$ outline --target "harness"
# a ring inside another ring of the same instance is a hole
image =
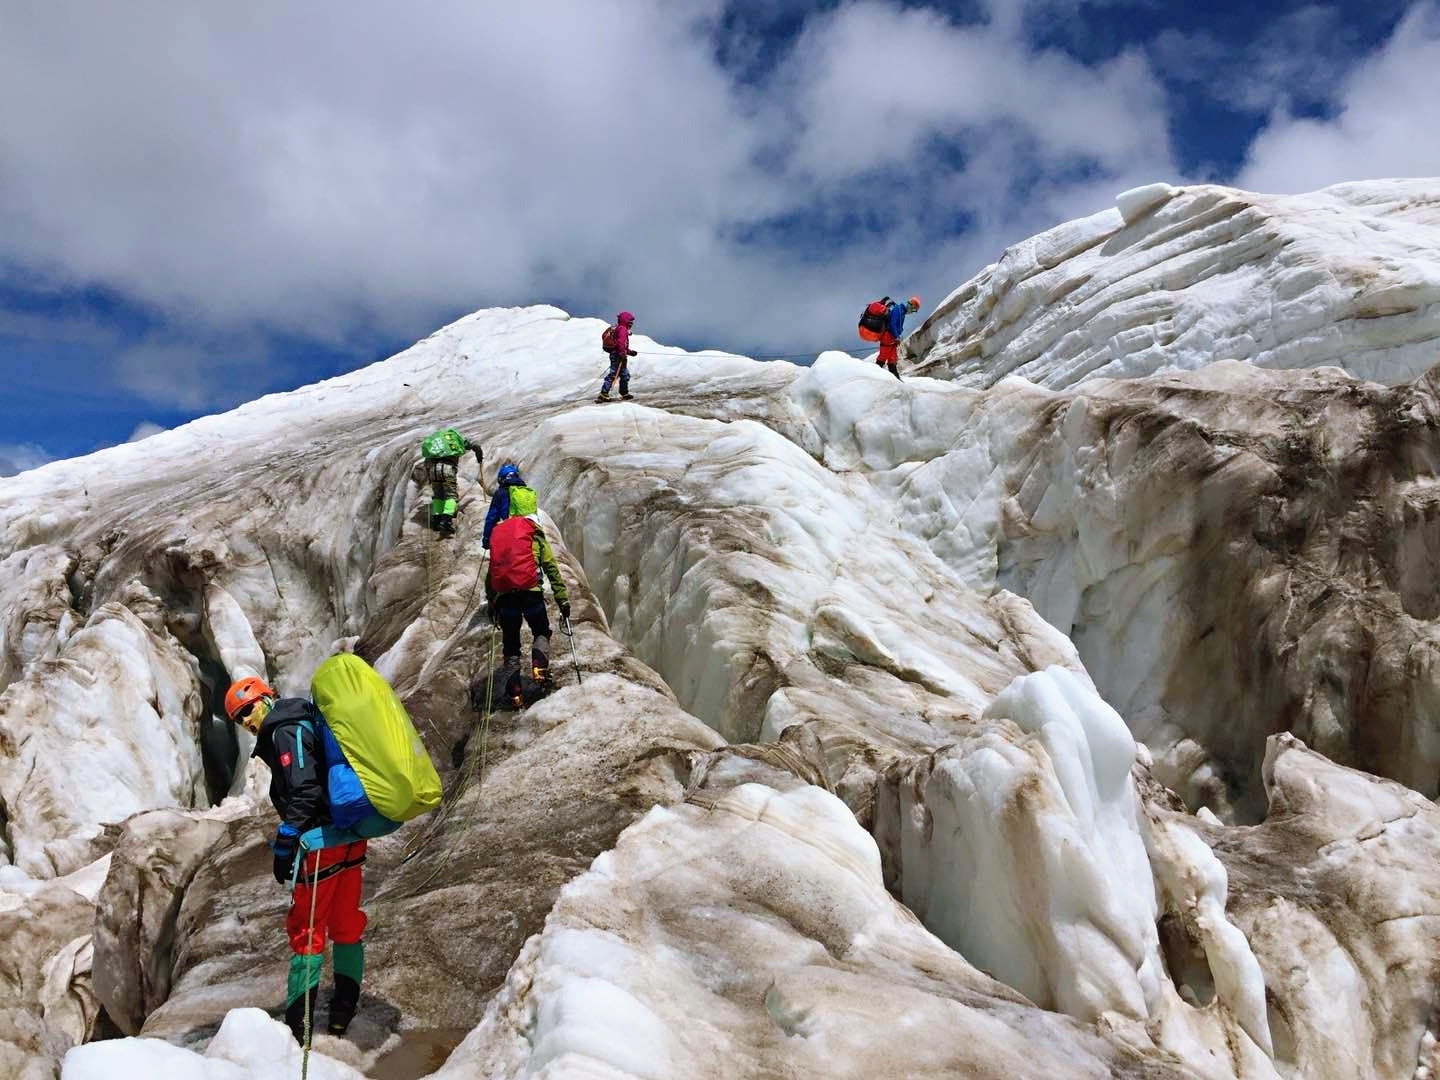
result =
[[[367,857],[366,853],[362,852],[358,857],[352,858],[348,857],[342,861],[318,868],[313,874],[308,875],[312,884],[320,882],[337,875],[349,869],[363,865]],[[320,849],[314,853],[318,864],[320,854],[324,849]],[[352,844],[346,846],[347,856],[350,848],[356,846]]]

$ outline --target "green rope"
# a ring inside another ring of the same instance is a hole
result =
[[[308,986],[304,991],[305,997],[304,1020],[304,1038],[302,1046],[302,1063],[301,1080],[308,1080],[308,1061],[311,1047],[312,1025],[312,1005],[315,995]],[[307,944],[313,941],[315,920],[316,903],[318,891],[318,878],[320,858],[318,852],[316,854],[310,889],[311,898]]]
[[[492,628],[488,661],[485,703],[479,727],[480,748],[477,755],[473,743],[467,746],[465,763],[450,793],[446,796],[431,823],[401,859],[402,864],[417,856],[442,828],[453,809],[473,780],[482,786],[488,754],[488,728],[493,709],[493,675],[498,636],[498,632]],[[417,892],[431,881],[448,862],[449,853],[448,848],[436,868],[417,888]],[[471,680],[472,686],[476,672],[472,667]]]

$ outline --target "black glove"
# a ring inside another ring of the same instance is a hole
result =
[[[629,356],[633,357],[638,355],[638,352],[634,350],[629,350],[628,353]]]
[[[491,624],[498,627],[500,623],[498,608],[494,603],[488,604],[488,614]]]
[[[571,611],[571,607],[568,601],[560,601],[558,605],[559,612],[562,618],[568,621]]]
[[[272,870],[276,881],[282,885],[290,882],[294,872],[294,865],[297,852],[296,837],[286,832],[286,827],[282,825],[271,845],[273,856]]]

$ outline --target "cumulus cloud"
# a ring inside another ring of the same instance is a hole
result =
[[[1157,68],[1170,80],[1189,92],[1238,109],[1262,113],[1330,103],[1339,85],[1339,76],[1358,58],[1359,46],[1348,31],[1338,8],[1309,6],[1280,14],[1270,23],[1256,25],[1252,36],[1238,44],[1211,30],[1185,31],[1170,29],[1160,32],[1146,50]]]
[[[1251,190],[1284,193],[1305,191],[1345,181],[1440,174],[1440,146],[1430,135],[1436,115],[1440,115],[1440,82],[1434,75],[1440,68],[1440,4],[1419,3],[1406,14],[1384,45],[1352,68],[1335,90],[1333,115],[1326,120],[1292,115],[1286,104],[1278,105],[1253,143],[1236,183]]]
[[[168,430],[162,426],[149,421],[144,421],[137,425],[126,440],[127,443],[137,442]]]
[[[11,476],[42,465],[55,459],[41,447],[33,444],[8,444],[0,443],[0,477]]]
[[[483,5],[438,2],[411,8],[332,1],[298,5],[264,0],[246,5],[9,5],[0,12],[0,127],[7,132],[6,168],[0,171],[0,258],[47,267],[63,279],[98,284],[162,313],[163,337],[127,349],[114,372],[126,385],[189,407],[224,394],[213,342],[239,330],[315,334],[343,344],[365,332],[425,334],[439,317],[491,304],[553,301],[586,314],[632,306],[653,335],[755,349],[822,347],[846,340],[856,300],[876,290],[941,293],[998,253],[994,247],[1069,214],[1096,209],[1129,183],[1174,175],[1165,140],[1163,95],[1142,57],[1129,54],[1096,69],[1030,47],[1009,18],[960,26],[937,13],[871,0],[803,13],[804,31],[774,63],[742,73],[720,56],[719,36],[730,10],[719,0],[679,5],[653,0],[614,5],[565,0],[508,9],[501,19]],[[736,311],[774,310],[781,299],[784,317],[740,318]]]

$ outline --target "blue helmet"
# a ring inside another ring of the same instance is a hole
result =
[[[503,485],[519,485],[523,483],[520,471],[516,465],[512,463],[506,463],[500,467],[497,473],[497,481]]]

